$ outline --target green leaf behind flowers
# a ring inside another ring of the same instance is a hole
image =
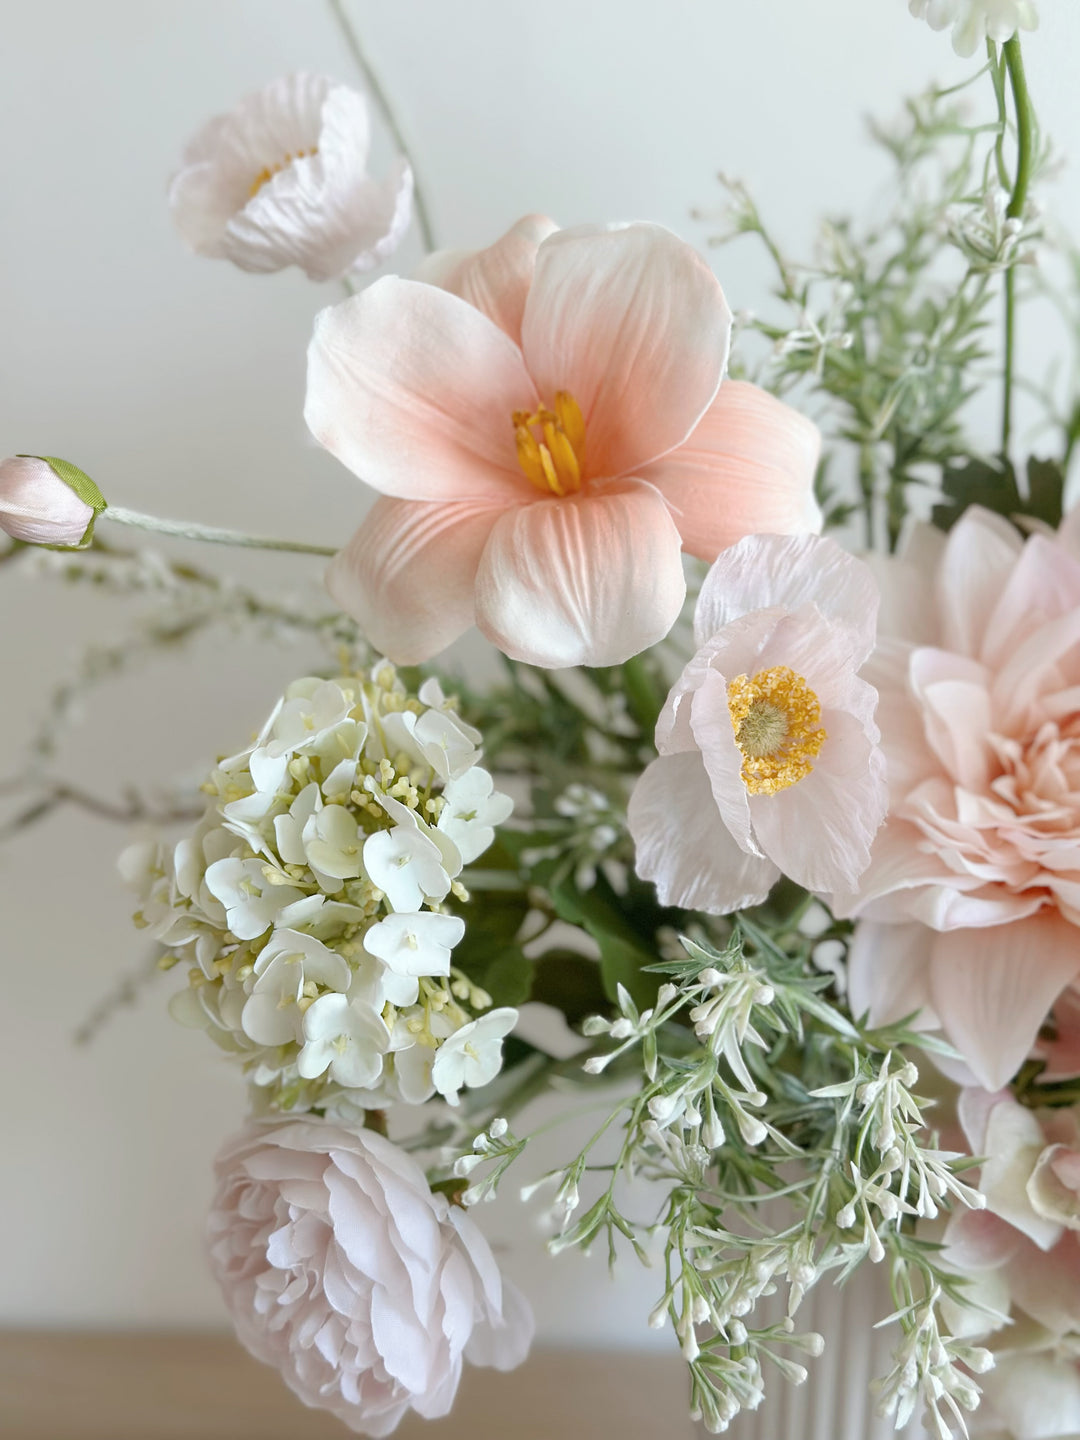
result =
[[[970,505],[978,505],[1010,520],[1023,533],[1027,533],[1022,518],[1036,519],[1055,529],[1061,522],[1063,511],[1064,471],[1057,461],[1031,457],[1026,465],[1026,484],[1022,491],[1015,468],[1009,460],[999,459],[992,462],[972,459],[947,466],[942,473],[942,501],[935,505],[932,514],[933,523],[944,531],[950,530]]]

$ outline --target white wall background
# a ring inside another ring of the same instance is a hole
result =
[[[355,79],[347,52],[321,0],[0,0],[0,454],[39,450],[77,459],[118,504],[329,542],[345,539],[366,503],[353,479],[306,440],[301,418],[304,352],[314,310],[338,297],[293,273],[257,278],[187,255],[169,226],[162,189],[185,137],[207,117],[277,74],[304,66]],[[660,221],[702,244],[708,231],[689,211],[718,203],[717,169],[747,177],[784,238],[804,248],[819,212],[862,205],[886,173],[863,137],[862,114],[895,112],[904,93],[967,73],[946,42],[909,18],[904,0],[354,0],[351,12],[400,115],[444,245],[486,244],[526,210],[546,210],[563,222],[639,217]],[[117,1017],[90,1051],[72,1049],[70,1033],[120,973],[137,967],[142,954],[111,866],[125,835],[67,813],[0,851],[0,1232],[5,1238],[0,1324],[219,1324],[223,1314],[201,1263],[200,1230],[213,1151],[244,1110],[243,1085],[199,1036],[175,1028],[164,1013],[169,980]],[[98,691],[63,756],[64,773],[100,791],[192,772],[249,733],[278,687],[309,664],[308,655],[226,640]],[[127,613],[120,601],[65,592],[3,572],[0,576],[0,776],[15,768],[48,692],[91,638],[114,635]],[[532,1294],[548,1341],[649,1344],[644,1323],[656,1278],[627,1271],[610,1285],[600,1264],[544,1259],[533,1219],[509,1204],[484,1215],[509,1250],[507,1264]],[[1043,32],[1026,45],[1033,88],[1044,122],[1066,150],[1080,155],[1080,7],[1071,0],[1043,0]],[[762,305],[762,273],[746,245],[717,258],[733,306]],[[298,557],[273,563],[235,560],[244,575],[317,579],[317,562]],[[1067,169],[1053,203],[1074,229],[1080,222],[1080,189]],[[1026,352],[1040,363],[1049,337],[1027,334]],[[199,555],[200,562],[234,563],[231,551]]]

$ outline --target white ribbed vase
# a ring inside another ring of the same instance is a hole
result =
[[[730,1440],[898,1440],[930,1440],[918,1417],[898,1433],[891,1422],[875,1414],[875,1398],[869,1389],[872,1379],[886,1375],[893,1367],[892,1352],[899,1340],[899,1329],[893,1325],[877,1331],[874,1326],[896,1309],[888,1287],[887,1268],[865,1264],[839,1289],[827,1275],[804,1299],[795,1318],[798,1333],[817,1331],[825,1337],[825,1352],[815,1360],[793,1350],[787,1353],[809,1370],[806,1383],[794,1387],[766,1362],[764,1370],[767,1397],[757,1411],[741,1413],[726,1432]]]

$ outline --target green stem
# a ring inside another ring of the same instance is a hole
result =
[[[1017,34],[1003,45],[1003,53],[1016,113],[1017,155],[1015,178],[1006,214],[1009,219],[1022,219],[1029,186],[1034,152],[1035,119],[1025,75],[1019,38]],[[1002,434],[1001,454],[1008,455],[1012,432],[1013,375],[1016,325],[1015,263],[1006,270]]]
[[[253,535],[244,532],[200,525],[195,523],[174,521],[143,514],[124,507],[109,505],[98,518],[153,532],[201,542],[267,550],[282,551],[332,557],[338,552],[335,548],[300,542]]]
[[[425,195],[421,185],[415,164],[393,107],[377,73],[365,54],[358,35],[347,14],[343,0],[329,0],[330,9],[340,29],[347,48],[364,78],[369,91],[380,111],[398,149],[408,161],[413,173],[413,208],[422,242],[427,253],[437,250],[434,233]]]

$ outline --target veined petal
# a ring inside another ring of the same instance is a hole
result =
[[[1076,928],[1054,913],[1046,910],[1019,922],[971,930],[957,929],[938,935],[934,940],[931,974],[931,994],[945,1032],[985,1088],[995,1090],[1009,1082],[1031,1050],[1042,1023],[1058,996],[1080,971],[1080,956]]]
[[[685,441],[715,397],[726,364],[732,317],[716,278],[694,250],[665,229],[654,225],[635,224],[611,230],[561,230],[540,245],[522,324],[522,350],[542,398],[550,405],[558,391],[570,391],[582,409],[587,431],[586,475],[615,478],[633,473]]]
[[[437,252],[424,260],[415,272],[415,278],[450,291],[476,307],[519,344],[526,299],[532,280],[539,244],[560,227],[543,215],[529,215],[520,220],[493,245],[476,252]]]
[[[792,534],[821,531],[822,517],[812,489],[821,447],[821,434],[811,420],[759,387],[742,381],[723,381],[715,399],[687,440],[641,473],[664,494],[688,552],[711,563],[721,551],[749,534]]]
[[[348,544],[329,565],[325,583],[331,596],[358,624],[377,650],[399,664],[416,664],[438,653],[473,625],[476,574],[483,548],[503,508],[474,501],[429,502],[379,498]]]
[[[315,438],[357,476],[382,493],[412,500],[485,499],[497,502],[530,492],[517,461],[512,416],[516,410],[535,408],[536,394],[517,346],[485,316],[461,299],[430,285],[387,276],[352,298],[319,314],[308,354],[308,378],[305,418]]]
[[[796,536],[750,535],[723,552],[708,572],[700,592],[695,613],[695,639],[699,645],[731,621],[751,611],[773,606],[793,610],[812,604],[825,618],[842,622],[853,634],[852,660],[856,665],[866,658],[874,645],[879,598],[876,583],[868,567],[828,538],[805,534]]]
[[[726,913],[763,902],[780,873],[770,861],[741,850],[708,797],[708,779],[700,755],[690,752],[660,757],[648,766],[636,784],[629,803],[628,820],[636,851],[635,869],[640,877],[655,883],[660,903],[711,913]]]
[[[651,487],[632,481],[602,489],[595,485],[577,495],[515,507],[497,520],[479,566],[476,591],[477,624],[483,633],[511,658],[550,668],[579,665],[614,665],[629,659],[665,636],[679,614],[685,594],[678,533],[661,499]]]

